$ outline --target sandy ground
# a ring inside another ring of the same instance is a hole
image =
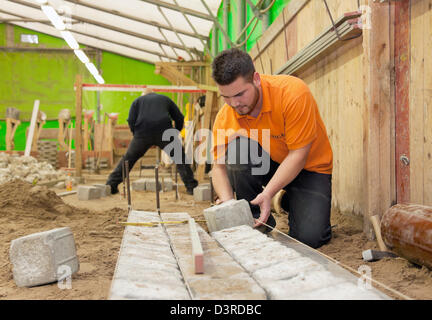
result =
[[[127,201],[119,194],[91,201],[78,201],[77,196],[73,195],[60,198],[55,194],[64,190],[49,189],[45,187],[34,187],[25,183],[16,182],[0,185],[0,299],[88,299],[92,300],[107,299],[124,229],[115,222],[127,220]],[[12,269],[9,260],[9,249],[11,240],[30,234],[66,226],[70,227],[74,235],[80,264],[80,271],[72,277],[72,289],[59,289],[56,283],[30,288],[18,288],[13,281]],[[368,241],[361,231],[363,225],[358,218],[345,216],[337,212],[332,212],[333,238],[330,243],[320,248],[321,252],[356,270],[362,265],[368,265],[372,272],[372,278],[414,299],[432,299],[432,271],[412,264],[403,258],[387,259],[376,262],[366,263],[362,260],[361,251],[368,249],[377,249],[376,242]],[[161,193],[161,212],[188,212],[193,218],[204,219],[202,211],[209,206],[209,202],[195,202],[192,196],[186,194],[183,186],[180,190],[180,199],[176,201],[174,191]],[[133,209],[147,211],[156,211],[155,192],[131,192]],[[287,215],[276,215],[278,230],[288,232]],[[396,294],[383,290],[387,294],[393,298],[400,299]],[[205,224],[201,225],[206,229]]]

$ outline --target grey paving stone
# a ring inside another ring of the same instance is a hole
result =
[[[254,226],[254,220],[250,208],[249,204],[245,199],[240,200],[236,200],[232,199],[232,200],[222,203],[222,204],[213,206],[204,210],[204,214],[209,232],[219,231],[220,230],[237,226],[243,225]]]
[[[12,240],[10,248],[10,259],[12,266],[14,280],[18,287],[27,287],[45,284],[59,280],[62,276],[66,276],[66,271],[70,276],[79,270],[79,262],[76,254],[76,250],[74,238],[70,228],[66,227],[28,235],[14,240]]]
[[[101,189],[96,187],[90,186],[78,186],[77,190],[78,200],[84,201],[88,200],[99,199],[101,196]]]

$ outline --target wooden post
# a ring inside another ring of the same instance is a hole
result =
[[[75,169],[76,167],[75,173],[76,177],[81,177],[82,173],[82,115],[82,79],[80,75],[77,75],[75,84],[76,96],[76,116],[75,135],[76,139],[75,140]]]
[[[37,119],[38,118],[39,106],[40,101],[35,99],[34,106],[31,121],[25,148],[24,156],[30,156],[31,149],[33,141],[33,138],[35,130]]]
[[[211,119],[212,111],[217,102],[217,100],[216,93],[211,91],[207,91],[206,96],[206,100],[204,110],[204,123],[202,129],[207,129],[211,130]],[[201,182],[204,178],[205,172],[205,163],[201,164],[199,164],[197,170],[197,180]],[[209,139],[211,139],[211,135],[209,138],[207,135],[206,140],[206,146],[205,150],[206,154],[205,157],[207,160],[208,149],[209,143]],[[203,143],[203,141],[200,142]]]
[[[392,145],[391,136],[391,121],[395,121],[392,111],[390,82],[391,77],[390,28],[390,8],[388,3],[377,3],[373,0],[369,0],[365,2],[371,9],[371,28],[363,30],[363,46],[364,50],[363,57],[363,80],[365,109],[364,114],[364,136],[363,150],[365,162],[364,171],[364,209],[363,213],[364,231],[369,240],[374,238],[373,228],[370,222],[370,216],[380,215],[391,206],[393,195],[391,188],[391,166],[394,157],[391,153]]]
[[[14,136],[17,128],[21,122],[19,120],[11,118],[6,118],[6,151],[12,151],[14,148]]]
[[[70,170],[71,166],[71,159],[72,143],[72,134],[73,128],[73,124],[72,122],[69,130],[69,139],[68,156],[68,167]]]
[[[410,1],[400,1],[394,3],[395,9],[394,23],[395,29],[395,44],[394,48],[395,52],[395,89],[396,119],[395,123],[396,141],[396,157],[395,161],[396,169],[396,191],[398,203],[406,203],[410,201],[410,168],[409,164],[410,154],[410,125],[409,121],[410,115],[410,63],[411,59],[410,50]]]
[[[46,115],[40,111],[39,110],[39,115],[36,124],[35,131],[33,137],[32,146],[31,150],[36,151],[38,151],[37,143],[39,139],[42,129],[46,122],[45,119],[46,119]]]

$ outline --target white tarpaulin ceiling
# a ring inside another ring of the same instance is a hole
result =
[[[221,0],[167,0],[163,1],[155,0],[69,0],[48,0],[46,4],[53,7],[78,43],[92,47],[149,62],[177,60],[181,56],[185,61],[199,60],[207,44],[209,34],[214,22]],[[61,38],[61,34],[42,11],[40,1],[32,0],[0,0],[0,22],[5,22]]]

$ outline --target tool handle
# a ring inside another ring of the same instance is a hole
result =
[[[375,233],[377,239],[378,245],[381,251],[389,251],[384,242],[382,238],[380,224],[380,222],[377,215],[375,215],[370,217],[370,220],[373,226]]]

